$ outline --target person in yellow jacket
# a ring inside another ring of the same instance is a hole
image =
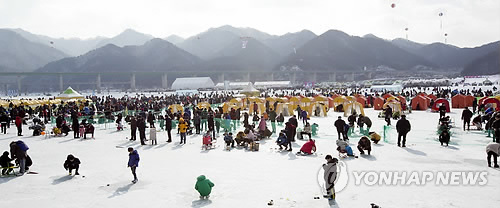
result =
[[[181,119],[180,117],[178,126],[179,130],[181,139],[180,144],[186,144],[186,133],[188,128],[187,124],[182,117]]]
[[[370,139],[376,144],[379,144],[377,143],[381,140],[381,136],[375,132],[369,132]]]

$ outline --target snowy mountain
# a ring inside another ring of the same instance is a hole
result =
[[[183,42],[185,39],[179,36],[175,35],[171,35],[163,39],[176,45],[177,45]]]
[[[55,48],[42,44],[28,40],[17,33],[6,29],[0,29],[0,70],[4,71],[25,72],[30,72],[52,61],[58,60],[67,56],[67,55]]]
[[[37,35],[21,29],[10,29],[19,34],[30,41],[46,45],[57,49],[71,56],[76,56],[84,54],[89,51],[95,48],[97,44],[101,41],[105,40],[107,38],[101,37],[91,38],[87,39],[71,38],[53,38],[48,36],[42,35]]]
[[[148,41],[154,38],[153,36],[146,34],[138,32],[132,29],[126,29],[126,30],[114,37],[100,41],[96,46],[95,48],[99,48],[109,44],[112,44],[120,47],[134,45],[142,45]]]

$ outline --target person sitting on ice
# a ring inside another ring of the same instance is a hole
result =
[[[353,150],[352,149],[346,141],[340,139],[336,141],[337,147],[338,145],[337,150],[342,154],[347,154],[347,156],[354,156]]]
[[[245,142],[246,135],[243,131],[239,131],[241,132],[238,132],[236,136],[235,141],[238,146],[243,146]]]
[[[500,153],[500,143],[491,143],[487,145],[486,149],[487,155],[488,167],[491,167],[491,157],[493,157],[494,161],[494,168],[499,168],[498,162],[497,161],[497,157],[499,157]]]
[[[477,130],[482,130],[482,128],[481,115],[477,115],[477,116],[473,118],[472,122],[475,127],[476,125]]]
[[[284,145],[285,149],[289,148],[288,147],[288,140],[284,132],[283,131],[279,133],[279,137],[277,138],[276,142],[279,147],[280,150],[284,149],[283,148]]]
[[[200,195],[200,199],[208,199],[212,189],[213,186],[214,188],[214,183],[212,182],[203,175],[201,175],[197,177],[197,181],[195,185],[195,189],[197,190]]]
[[[203,146],[207,148],[207,147],[211,147],[212,145],[212,140],[211,133],[212,132],[208,131],[203,135]]]
[[[369,134],[371,141],[372,141],[376,144],[379,144],[377,143],[381,140],[381,136],[375,132],[369,132]]]
[[[299,154],[303,154],[310,155],[314,153],[315,151],[316,153],[316,148],[315,141],[313,139],[309,139],[309,141],[307,142],[301,147],[300,152],[296,153]]]
[[[308,135],[310,140],[312,137],[312,128],[310,124],[309,123],[305,123],[307,124],[305,125],[303,130],[299,133],[299,139],[301,140],[303,139],[303,135]]]
[[[445,130],[444,132],[443,130],[439,136],[439,140],[441,144],[442,147],[443,145],[443,143],[447,145],[445,146],[448,146],[450,140],[450,136],[449,131]]]
[[[13,171],[14,164],[10,163],[15,159],[11,159],[9,156],[9,152],[7,151],[5,151],[1,157],[0,155],[0,165],[2,168],[1,174],[3,175],[7,175],[11,172]]]
[[[371,143],[368,137],[364,136],[363,137],[362,136],[358,142],[358,146],[357,147],[360,152],[361,155],[365,154],[364,150],[366,150],[369,156],[371,153]]]
[[[66,170],[69,170],[69,175],[72,175],[72,170],[75,169],[75,175],[79,175],[79,171],[78,173],[79,168],[80,160],[72,155],[73,154],[71,154],[67,156],[67,160],[65,161],[63,165]]]
[[[235,140],[234,142],[232,134],[230,131],[228,134],[224,134],[224,140],[226,144],[226,146],[231,146],[231,148],[235,148],[234,147]]]
[[[249,144],[252,143],[257,140],[257,136],[254,133],[253,129],[246,129],[244,133],[246,134],[245,141],[245,142]]]

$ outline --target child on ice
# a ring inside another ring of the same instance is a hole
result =
[[[213,186],[214,188],[214,183],[213,183],[203,175],[201,175],[197,177],[197,181],[195,185],[195,189],[199,192],[200,196],[200,199],[208,199],[212,189]]]

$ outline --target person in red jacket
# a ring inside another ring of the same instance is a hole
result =
[[[17,116],[16,116],[15,120],[15,124],[17,128],[18,132],[18,136],[22,136],[22,119],[19,115]]]
[[[315,141],[311,139],[310,138],[308,142],[307,142],[301,147],[300,152],[297,153],[299,154],[303,154],[310,155],[314,152],[316,151]]]

